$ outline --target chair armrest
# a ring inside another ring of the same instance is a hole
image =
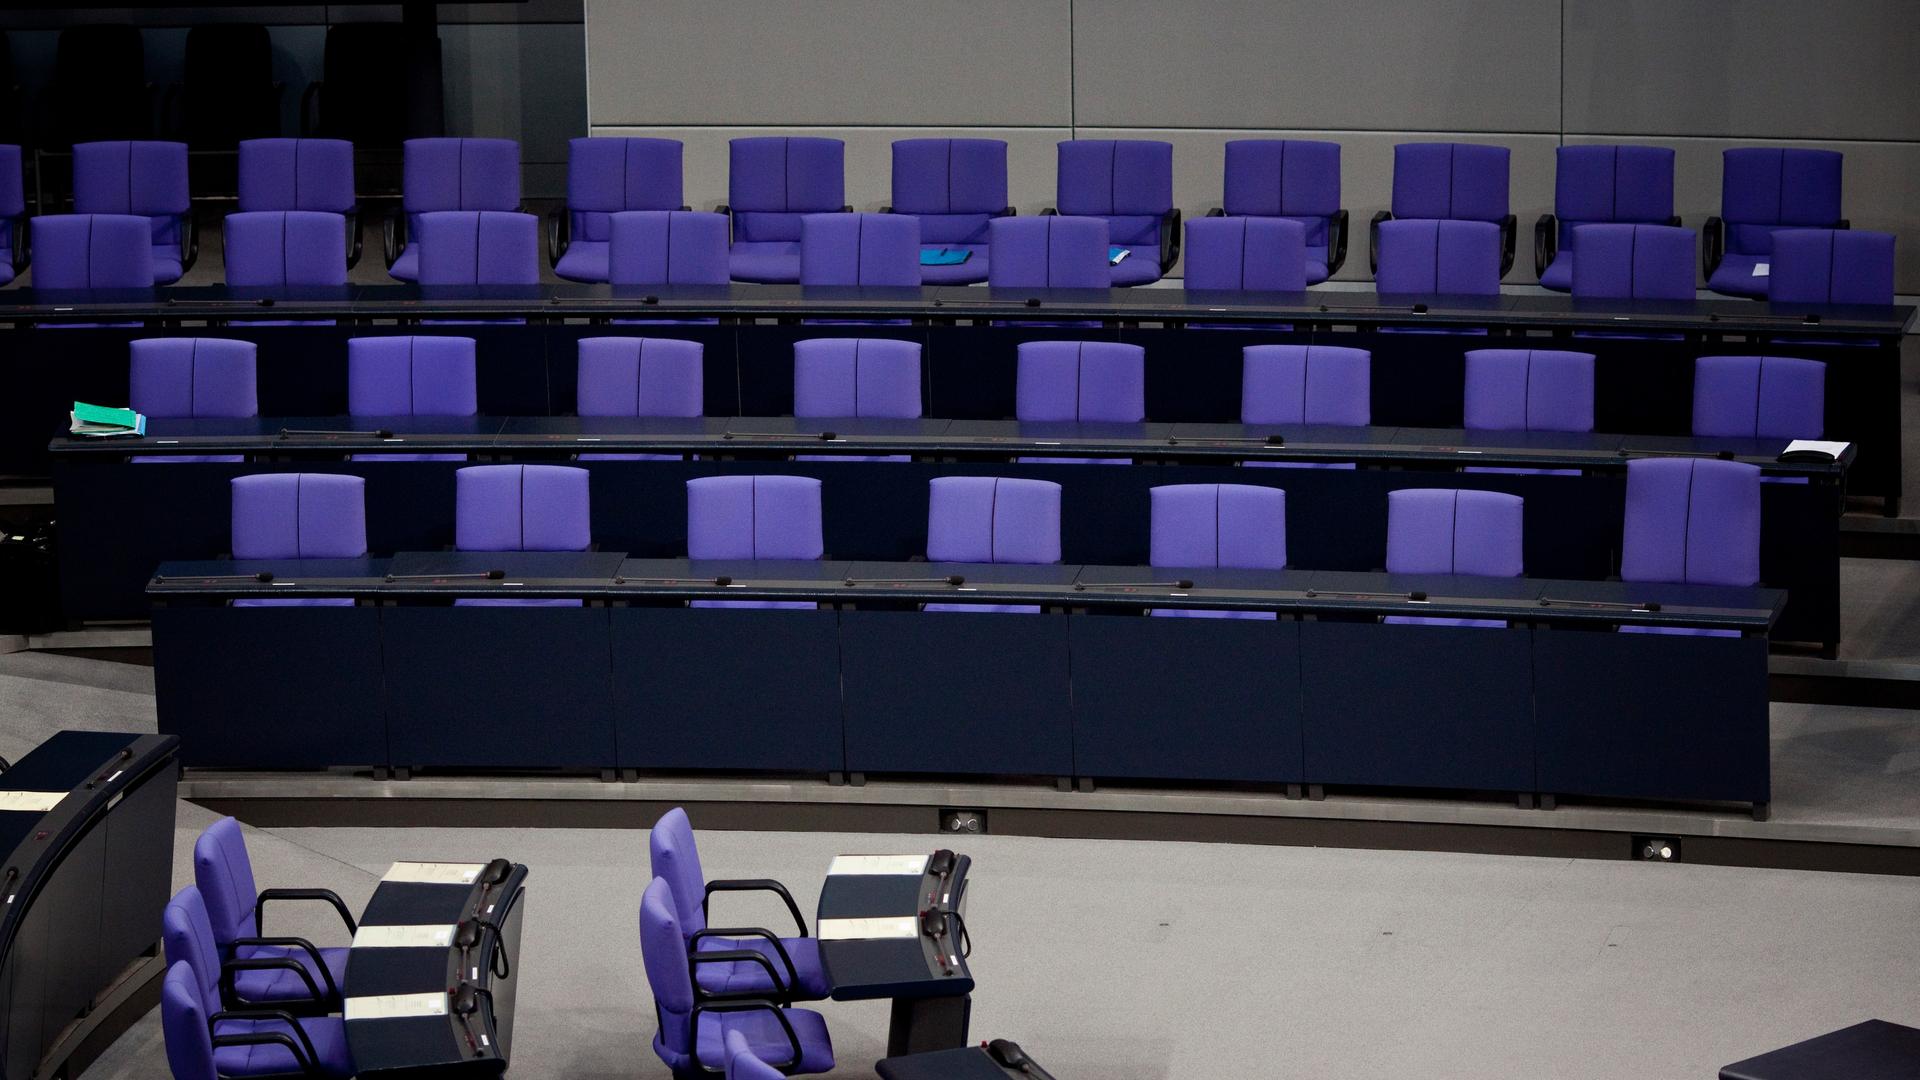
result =
[[[325,985],[329,998],[342,996],[340,991],[323,959],[319,949],[306,939],[297,937],[259,937],[237,938],[232,944],[239,946],[267,946],[299,949],[307,954]]]
[[[1851,230],[1850,219],[1843,218],[1836,221],[1833,227],[1837,230]]]
[[[1213,218],[1225,217],[1226,215],[1223,207],[1214,206],[1210,208],[1205,212],[1204,217]]]
[[[383,254],[386,267],[390,270],[396,262],[405,243],[405,216],[403,207],[390,208],[383,222]]]
[[[317,1067],[319,1056],[303,1026],[292,1014],[283,1010],[271,1009],[249,1009],[242,1011],[218,1011],[208,1018],[210,1029],[222,1020],[274,1020],[285,1024],[294,1034],[311,1062]],[[296,1060],[301,1056],[295,1053]]]
[[[729,204],[724,203],[716,205],[714,212],[721,214],[727,218],[727,238],[730,248],[734,241],[734,218],[732,210]]]
[[[318,121],[314,117],[313,106],[318,99],[324,83],[317,80],[309,83],[302,93],[299,105],[298,129],[302,137],[309,137],[318,129]]]
[[[781,898],[798,927],[798,936],[805,937],[809,936],[804,919],[797,905],[783,884],[771,879],[734,879],[710,881],[706,883],[702,902],[703,916],[709,912],[711,896],[717,892],[739,892],[760,891],[773,892]]]
[[[726,962],[757,962],[766,972],[774,989],[790,991],[794,988],[790,985],[783,986],[777,972],[764,954],[750,949],[720,950],[703,952],[689,951],[688,956],[689,979],[693,978],[694,969],[703,964]],[[697,979],[695,985],[697,993]]]
[[[696,1002],[689,1016],[690,1038],[690,1051],[694,1068],[699,1071],[707,1068],[699,1059],[698,1023],[702,1012],[742,1012],[765,1011],[774,1015],[787,1037],[792,1051],[792,1057],[786,1062],[767,1062],[776,1069],[791,1068],[799,1063],[803,1052],[797,1034],[784,1011],[774,1003],[763,999]]]
[[[1347,252],[1349,230],[1349,214],[1347,209],[1342,208],[1329,218],[1329,246],[1328,277],[1332,278],[1344,264]]]
[[[332,999],[323,995],[304,965],[295,960],[285,957],[272,958],[259,957],[224,961],[221,967],[219,989],[222,1001],[231,1004],[245,1003],[245,999],[240,997],[233,977],[236,972],[248,971],[290,970],[299,975],[308,992],[308,999],[318,1006],[327,1006]]]
[[[1163,276],[1168,273],[1178,261],[1181,248],[1181,237],[1182,211],[1178,208],[1173,208],[1163,217],[1160,229],[1160,272]]]
[[[556,266],[570,246],[570,216],[563,207],[550,210],[547,215],[547,243],[550,266]]]
[[[9,227],[12,232],[12,256],[14,272],[16,276],[24,272],[31,264],[31,231],[29,227],[29,218],[24,214],[10,223]]]
[[[883,214],[890,214],[894,213],[892,205],[884,205],[878,208],[877,212]]]
[[[1705,275],[1710,279],[1724,258],[1725,228],[1723,219],[1717,215],[1708,217],[1702,231],[1702,256]]]
[[[1378,261],[1379,227],[1385,221],[1392,220],[1393,216],[1390,210],[1377,211],[1370,221],[1369,255],[1370,274],[1377,275]]]
[[[199,249],[199,227],[197,210],[190,201],[183,225],[183,231],[181,239],[182,263],[182,276],[192,269],[197,260]]]
[[[851,204],[843,204],[839,212],[846,213],[851,213],[854,209]]]
[[[264,930],[264,911],[267,900],[291,900],[318,901],[330,904],[340,916],[350,936],[357,932],[357,925],[341,898],[330,889],[295,889],[277,888],[258,891],[255,906],[255,927],[257,932]]]
[[[362,254],[363,240],[363,227],[358,208],[348,210],[344,215],[347,232],[347,268],[350,270],[356,266]]]
[[[1514,260],[1517,238],[1517,219],[1515,215],[1507,214],[1499,222],[1502,250],[1500,269],[1500,277],[1502,281],[1511,269]]]
[[[722,938],[757,937],[765,940],[771,944],[787,970],[788,981],[783,987],[776,974],[774,986],[795,991],[799,986],[798,972],[790,955],[779,938],[765,928],[708,928],[696,932],[688,942],[690,953],[697,954],[698,943],[705,938]]]
[[[1544,276],[1545,271],[1557,254],[1557,219],[1553,213],[1541,214],[1536,222],[1534,232],[1534,257],[1537,278]]]
[[[1680,227],[1682,224],[1682,219],[1680,215],[1672,215],[1667,220],[1665,224],[1671,227]]]
[[[304,1075],[317,1078],[324,1078],[315,1059],[307,1056],[308,1052],[288,1034],[276,1031],[260,1031],[242,1034],[212,1035],[211,1044],[214,1048],[254,1045],[278,1045],[288,1050]],[[302,1039],[306,1038],[304,1031],[296,1026],[295,1030],[300,1032]]]

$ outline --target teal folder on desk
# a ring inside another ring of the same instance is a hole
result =
[[[920,266],[952,266],[964,264],[971,257],[971,250],[948,248],[921,248],[919,258]]]

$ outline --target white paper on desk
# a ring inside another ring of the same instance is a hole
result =
[[[59,804],[70,793],[65,791],[56,792],[46,791],[19,791],[0,791],[0,811],[45,813]]]
[[[1827,454],[1836,459],[1850,446],[1850,442],[1838,441],[1825,441],[1796,439],[1791,441],[1783,452],[1789,454],[1802,451],[1809,451]]]
[[[444,990],[413,994],[348,997],[343,1001],[343,1019],[347,1021],[434,1016],[448,1014],[448,995]]]
[[[381,880],[388,882],[472,885],[485,864],[471,864],[424,862],[395,862]]]
[[[893,917],[826,919],[819,921],[817,936],[821,940],[910,939],[921,934],[919,920],[914,916]]]
[[[931,855],[839,855],[832,860],[828,872],[828,876],[845,875],[857,875],[918,876],[925,872]]]
[[[1751,276],[1756,277],[1765,277],[1770,276],[1770,263],[1762,262],[1754,265]]]
[[[358,948],[445,948],[449,946],[455,929],[452,925],[430,924],[426,925],[360,925],[352,940],[351,947]]]

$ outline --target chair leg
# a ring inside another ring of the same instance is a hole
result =
[[[1539,793],[1539,809],[1550,811],[1557,809],[1557,796],[1552,793],[1543,793]]]
[[[1307,787],[1307,797],[1309,801],[1323,801],[1325,797],[1325,792],[1323,784],[1309,784]]]
[[[1760,822],[1770,820],[1770,802],[1761,801],[1753,804],[1751,810],[1752,821]]]
[[[1289,800],[1301,800],[1303,797],[1303,789],[1301,784],[1297,783],[1288,783],[1285,787],[1285,797]]]
[[[1516,795],[1517,804],[1519,809],[1533,809],[1535,805],[1535,797],[1533,793],[1529,792],[1518,792]]]
[[[1092,793],[1095,789],[1095,783],[1093,777],[1078,777],[1076,783],[1076,787],[1079,792],[1086,793]]]

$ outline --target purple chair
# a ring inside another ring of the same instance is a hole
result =
[[[1469,430],[1591,432],[1594,426],[1594,354],[1556,350],[1508,349],[1478,349],[1465,352],[1464,426]]]
[[[417,277],[421,286],[533,285],[539,283],[538,218],[531,214],[506,211],[438,211],[417,215],[418,244]]]
[[[689,953],[705,954],[751,952],[766,960],[737,956],[732,960],[710,955],[694,968],[694,982],[702,994],[748,993],[785,1002],[827,999],[831,989],[820,960],[818,940],[808,936],[803,915],[784,886],[769,879],[706,880],[692,829],[685,811],[677,806],[663,814],[649,833],[650,869],[655,881],[664,881]],[[715,928],[708,926],[708,906],[713,893],[768,892],[781,898],[799,930],[798,937],[779,937],[764,928]]]
[[[700,417],[703,413],[704,386],[703,345],[696,341],[640,337],[581,338],[578,348],[576,410],[578,416],[661,417]],[[577,460],[684,460],[682,454],[582,454]]]
[[[821,481],[812,477],[729,475],[705,477],[687,481],[688,557],[698,560],[753,560],[757,559],[818,560],[824,556],[821,503]],[[813,602],[785,601],[691,601],[692,607],[813,610],[819,606]]]
[[[1499,295],[1501,235],[1497,226],[1483,221],[1417,219],[1395,219],[1380,222],[1376,229],[1377,244],[1376,289],[1383,294]]]
[[[1060,484],[1041,480],[952,475],[931,480],[927,555],[930,561],[1025,564],[1047,564],[1060,562]],[[923,610],[930,612],[983,612],[1029,614],[1039,613],[1038,605],[926,604]]]
[[[1241,421],[1245,424],[1366,426],[1370,424],[1370,355],[1366,350],[1343,347],[1274,344],[1244,347]]]
[[[586,551],[592,546],[588,470],[567,466],[510,464],[466,467],[456,471],[455,549],[462,551]],[[456,607],[541,607],[578,608],[585,605],[580,599],[461,598],[454,601]]]
[[[225,276],[228,286],[269,288],[345,286],[349,264],[347,219],[335,212],[307,211],[253,211],[230,214],[225,220],[223,229]]]
[[[1806,359],[1766,356],[1708,356],[1695,361],[1692,433],[1702,437],[1817,439],[1824,434],[1825,363]]]
[[[1506,147],[1463,143],[1403,143],[1395,146],[1391,210],[1378,212],[1372,220],[1372,261],[1377,276],[1383,260],[1381,225],[1387,221],[1415,219],[1489,223],[1497,227],[1496,283],[1510,269],[1514,254],[1515,218],[1509,211],[1509,151]]]
[[[1341,206],[1340,146],[1336,142],[1297,140],[1245,139],[1226,142],[1222,207],[1208,215],[1295,221],[1303,227],[1303,275],[1307,285],[1325,281],[1342,267],[1346,253],[1348,213]],[[1192,233],[1189,229],[1189,278],[1192,274]]]
[[[612,218],[623,211],[685,211],[682,172],[683,144],[677,140],[656,138],[598,137],[569,140],[568,189],[566,207],[552,211],[548,218],[548,251],[556,276],[575,281],[608,282]]]
[[[340,139],[294,138],[245,139],[239,143],[238,172],[238,211],[244,213],[267,211],[309,211],[342,215],[348,237],[347,267],[357,264],[362,249],[360,221],[356,194],[353,143]]]
[[[296,1013],[325,1013],[338,1005],[347,962],[348,948],[318,948],[302,938],[264,936],[264,917],[267,901],[317,901],[330,905],[340,917],[350,937],[358,928],[340,898],[330,890],[306,888],[257,890],[242,831],[236,819],[225,816],[203,830],[194,845],[194,872],[198,898],[204,901],[212,949],[220,965],[234,969],[231,992],[220,996],[236,1007],[277,1008]],[[209,984],[223,976],[204,970],[199,975]]]
[[[1627,300],[1692,300],[1695,296],[1694,256],[1695,234],[1692,229],[1663,225],[1623,224],[1590,224],[1574,228],[1575,248],[1572,254],[1571,291],[1576,299]]]
[[[1629,145],[1586,145],[1557,147],[1555,212],[1541,215],[1535,226],[1535,263],[1540,285],[1563,293],[1572,289],[1576,230],[1583,225],[1603,224],[1681,225],[1673,210],[1674,150],[1664,147]]]
[[[988,226],[992,219],[1015,213],[1008,203],[1007,143],[997,139],[899,139],[892,143],[891,205],[882,211],[918,217],[920,224],[920,243],[926,247],[968,251],[968,259],[957,265],[922,266],[922,280],[929,285],[973,284],[989,280]]]
[[[1153,140],[1069,140],[1058,143],[1056,204],[1059,215],[1101,217],[1108,223],[1109,244],[1129,250],[1132,254],[1109,270],[1109,282],[1114,287],[1150,284],[1169,272],[1179,259],[1181,214],[1172,204],[1172,144]]]
[[[743,1034],[737,1031],[728,1031],[724,1039],[725,1065],[725,1080],[780,1080],[785,1074],[762,1060],[755,1054]]]
[[[1144,421],[1144,347],[1116,342],[1026,341],[1017,346],[1016,417],[1023,421],[1041,421],[1138,423]]]
[[[716,953],[711,961],[698,952],[689,955],[672,887],[658,876],[646,887],[639,910],[639,930],[646,973],[655,1006],[658,1029],[652,1048],[678,1080],[721,1073],[725,1068],[727,1035],[737,1034],[748,1052],[763,1062],[771,1062],[784,1075],[821,1073],[834,1069],[831,1041],[824,1018],[811,1010],[781,1007],[765,999],[709,1001],[698,991],[690,972],[711,963],[735,965],[734,950]]]
[[[477,414],[475,343],[473,338],[445,336],[388,336],[349,339],[348,346],[348,390],[350,415],[371,417],[472,416]],[[353,454],[355,461],[461,461],[465,455],[374,454]]]
[[[1760,581],[1761,469],[1748,463],[1709,459],[1650,458],[1629,461],[1620,575],[1623,581],[1681,583],[1749,587]],[[1623,632],[1735,637],[1738,631],[1622,626]]]
[[[1208,217],[1187,222],[1185,284],[1187,291],[1215,291],[1302,292],[1309,284],[1306,228],[1298,221],[1280,217]]]
[[[863,418],[917,419],[923,415],[921,400],[921,346],[918,342],[872,338],[814,338],[797,341],[794,346],[794,415],[805,418]]]
[[[1389,573],[1517,577],[1522,575],[1523,500],[1519,496],[1483,490],[1426,488],[1391,491],[1388,496],[1388,532],[1386,568]],[[1508,624],[1501,620],[1445,619],[1392,616],[1384,620],[1390,624],[1504,628]]]
[[[611,215],[608,279],[612,284],[637,286],[702,285],[722,286],[729,282],[726,216],[715,213],[679,211],[628,211]]]
[[[844,195],[844,143],[837,139],[814,137],[754,137],[733,139],[730,143],[729,203],[720,212],[732,214],[733,228],[730,274],[733,280],[766,283],[796,283],[800,278],[801,219],[805,214],[850,211]]]
[[[171,284],[192,267],[197,256],[198,236],[189,194],[187,145],[183,143],[144,141],[81,142],[73,147],[73,207],[76,214],[135,215],[149,222],[152,278],[149,284]]]
[[[125,289],[150,289],[155,285],[150,221],[142,216],[112,214],[41,215],[31,219],[32,248],[37,256],[32,282],[35,289],[58,290]]]
[[[0,286],[11,281],[26,269],[29,253],[26,234],[27,222],[20,146],[0,144]]]
[[[995,219],[989,223],[989,285],[994,288],[1035,289],[1075,288],[1080,289],[1108,289],[1113,281],[1108,259],[1109,241],[1108,223],[1101,218],[1048,215],[1039,217],[1012,217]]]
[[[1233,484],[1184,484],[1153,487],[1150,492],[1151,510],[1150,563],[1153,567],[1283,569],[1287,566],[1285,491],[1278,488]],[[1161,608],[1151,610],[1154,616],[1256,619],[1277,619],[1275,612]]]
[[[210,338],[156,338],[130,341],[129,400],[132,409],[153,418],[242,418],[258,416],[256,384],[256,347],[252,342]],[[187,456],[155,455],[133,457],[139,463],[240,462],[244,456]]]
[[[444,211],[517,212],[521,202],[519,145],[513,140],[468,138],[407,139],[403,148],[402,208],[386,221],[384,229],[385,255],[390,275],[405,282],[419,279],[421,248],[425,241],[419,234],[421,215]]]
[[[921,286],[922,279],[919,261],[920,227],[916,217],[895,214],[821,213],[801,217],[800,284],[811,286]]]
[[[1766,296],[1772,303],[1825,305],[1830,304],[1892,305],[1895,293],[1895,236],[1883,232],[1819,229],[1782,229],[1772,234],[1773,251]]]
[[[1708,218],[1704,231],[1703,260],[1710,290],[1728,295],[1758,298],[1767,297],[1770,272],[1756,273],[1760,265],[1771,261],[1774,232],[1786,228],[1846,229],[1849,223],[1841,216],[1843,155],[1836,151],[1803,148],[1749,147],[1724,150],[1721,215]]]
[[[320,473],[270,473],[235,477],[231,482],[231,553],[236,560],[353,559],[367,555],[363,477]],[[349,598],[315,598],[311,599],[245,599],[232,601],[233,607],[352,607],[355,602]]]

